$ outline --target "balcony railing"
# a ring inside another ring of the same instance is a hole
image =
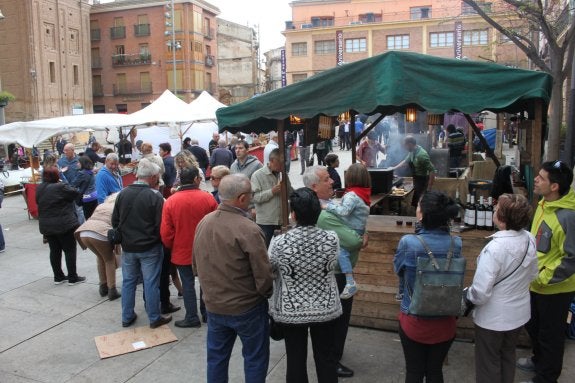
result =
[[[90,35],[91,41],[100,41],[101,39],[101,31],[98,27],[98,29],[91,29],[90,31]]]
[[[152,61],[151,58],[151,54],[147,53],[148,54],[120,54],[112,55],[112,66],[127,66],[146,65],[150,65]]]
[[[93,84],[93,93],[92,91],[93,97],[101,97],[104,95],[103,90],[103,85],[101,84]]]
[[[215,37],[215,33],[214,28],[206,28],[208,27],[204,28],[204,36],[206,39],[210,39],[210,40],[214,38]]]
[[[115,27],[111,27],[110,29],[110,33],[111,39],[119,39],[124,38],[126,37],[126,33],[125,26],[119,26]]]
[[[205,58],[205,64],[207,67],[211,67],[214,66],[215,62],[215,57],[212,55],[206,55]]]
[[[99,57],[92,57],[91,60],[91,68],[94,69],[101,69],[102,67],[101,58]]]
[[[134,85],[125,85],[113,84],[113,92],[114,96],[125,95],[129,95],[152,94],[152,82],[144,83]]]
[[[137,24],[135,25],[134,26],[134,33],[136,37],[149,36],[150,36],[150,24]]]

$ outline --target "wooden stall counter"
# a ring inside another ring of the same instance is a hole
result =
[[[354,270],[354,277],[359,286],[359,290],[354,299],[351,324],[364,327],[398,331],[399,302],[394,298],[398,291],[398,279],[393,270],[393,260],[397,246],[401,237],[406,234],[414,233],[415,227],[415,217],[396,216],[381,216],[371,215],[368,220],[367,229],[369,236],[369,246],[361,251],[358,263]],[[467,260],[465,280],[465,285],[470,286],[475,270],[477,256],[488,241],[487,237],[493,232],[472,230],[461,233],[452,233],[461,236],[463,243],[462,253]],[[468,318],[463,318],[458,320],[458,337],[473,339],[472,321]],[[407,222],[411,222],[413,226],[407,226]],[[402,221],[401,226],[396,223]]]

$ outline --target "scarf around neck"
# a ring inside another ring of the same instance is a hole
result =
[[[352,192],[362,199],[367,206],[370,206],[371,202],[370,198],[371,192],[371,188],[366,187],[362,187],[355,186],[346,188],[346,193]]]

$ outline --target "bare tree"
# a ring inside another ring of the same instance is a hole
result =
[[[548,149],[545,156],[547,160],[554,160],[559,158],[560,133],[563,116],[563,86],[572,66],[575,43],[575,23],[570,15],[567,0],[494,0],[489,8],[486,1],[462,0],[477,12],[484,20],[509,39],[526,54],[533,64],[553,77],[553,85],[550,106],[550,116],[548,134]],[[510,18],[500,18],[506,14]],[[495,15],[499,21],[495,21]]]

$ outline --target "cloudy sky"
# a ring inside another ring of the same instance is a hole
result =
[[[289,5],[290,0],[205,0],[221,9],[221,13],[218,17],[244,25],[253,26],[257,31],[259,25],[261,53],[277,47],[283,46],[285,40],[281,32],[285,26],[285,21],[291,20],[291,9]],[[110,2],[115,0],[101,0],[102,3]]]

